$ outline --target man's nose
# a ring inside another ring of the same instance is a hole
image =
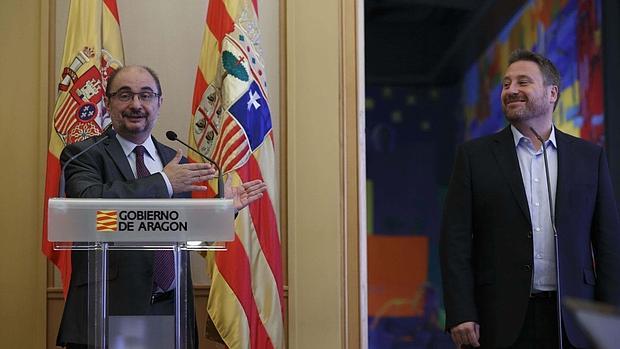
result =
[[[140,99],[139,94],[134,94],[130,102],[130,106],[133,108],[142,108],[142,102]]]
[[[518,86],[516,83],[510,83],[508,87],[506,89],[508,93],[514,95],[519,93]]]

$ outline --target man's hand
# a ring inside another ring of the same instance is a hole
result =
[[[239,186],[233,187],[231,185],[231,177],[229,176],[225,184],[225,198],[229,199],[233,199],[233,203],[235,211],[239,211],[261,197],[263,192],[267,190],[267,185],[261,180],[255,180],[243,183]]]
[[[479,324],[474,322],[464,322],[450,329],[451,338],[456,345],[456,349],[461,348],[461,346],[465,346],[470,345],[474,347],[480,347],[479,340],[480,335],[479,332]]]
[[[179,163],[182,157],[181,151],[179,149],[174,158],[165,166],[163,170],[172,185],[173,193],[178,193],[194,191],[207,191],[209,187],[205,186],[195,185],[194,183],[206,181],[215,177],[216,169],[209,163],[189,163],[181,164]]]

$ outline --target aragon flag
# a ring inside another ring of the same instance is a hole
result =
[[[42,243],[42,251],[60,270],[64,290],[66,294],[71,273],[71,264],[70,251],[56,251],[47,238],[47,199],[58,196],[60,171],[60,155],[64,146],[101,133],[111,122],[103,101],[107,78],[111,72],[123,65],[124,57],[118,10],[116,0],[71,0],[62,61],[62,71],[59,82],[47,157],[47,162]]]
[[[261,198],[239,213],[235,221],[235,240],[226,244],[227,251],[207,253],[207,262],[212,281],[207,308],[209,315],[222,339],[229,348],[284,348],[284,312],[281,243],[278,226],[278,218],[274,146],[269,100],[257,18],[257,0],[209,0],[206,23],[195,83],[189,132],[189,142],[217,162],[233,185],[260,178],[268,185],[268,191]],[[197,154],[190,152],[190,159],[196,162],[203,161]]]

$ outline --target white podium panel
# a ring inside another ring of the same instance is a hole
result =
[[[174,242],[199,241],[232,241],[234,237],[234,209],[232,200],[222,199],[77,199],[55,198],[48,201],[48,240],[52,242]]]

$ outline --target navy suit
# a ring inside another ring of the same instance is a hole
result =
[[[65,174],[67,197],[80,198],[169,198],[166,182],[159,173],[143,178],[136,179],[114,131],[110,128],[106,132],[109,138],[82,155],[67,166]],[[109,265],[108,272],[108,315],[140,315],[147,314],[150,306],[153,284],[153,252],[146,251],[110,251],[108,261]],[[87,344],[88,326],[87,312],[88,296],[88,252],[72,251],[72,271],[69,289],[56,344],[62,346],[68,343]],[[191,276],[188,272],[187,286],[189,319],[188,323],[190,347],[197,347],[197,343]],[[65,147],[61,155],[62,163],[98,140],[98,136]],[[174,158],[176,151],[152,139],[164,166]],[[182,262],[189,270],[189,255],[184,251],[181,256]],[[176,197],[190,197],[188,193],[173,196]]]
[[[483,347],[509,346],[515,341],[523,324],[529,300],[533,267],[532,224],[511,129],[507,127],[499,133],[464,143],[459,147],[446,199],[441,234],[440,248],[447,330],[467,320],[480,323],[480,340]],[[556,130],[558,161],[558,172],[555,204],[555,222],[558,230],[561,297],[576,297],[620,305],[620,222],[604,152],[600,147]],[[588,345],[585,338],[569,314],[563,309],[564,328],[571,343],[579,348]]]

